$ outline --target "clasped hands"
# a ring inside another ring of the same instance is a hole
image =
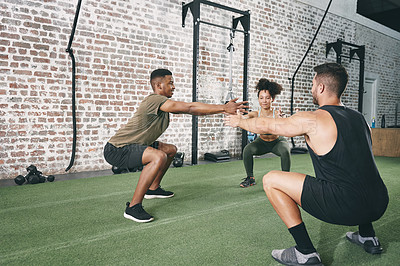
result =
[[[246,119],[246,117],[244,117],[243,112],[241,112],[238,108],[235,115],[231,115],[227,114],[224,118],[224,122],[225,126],[235,127],[239,127],[240,123],[240,122],[242,119]]]
[[[236,101],[240,98],[236,98],[231,100],[225,104],[225,110],[224,115],[225,113],[224,122],[225,120],[225,125],[233,127],[238,127],[240,119],[244,118],[243,117],[243,114],[247,113],[247,109],[250,107],[247,105],[248,101],[244,101],[236,103]]]
[[[249,107],[244,105],[243,104],[248,102],[243,102],[239,104],[242,104],[244,108],[240,108],[236,109],[236,114],[229,113],[225,112],[224,122],[225,126],[236,127],[240,127],[240,121],[244,119],[248,119],[248,117],[243,115],[247,114],[247,110],[244,109]],[[281,118],[285,117],[285,115],[282,111],[280,107],[279,107],[277,116]],[[239,98],[235,98],[237,99],[232,100],[230,101],[235,101]]]

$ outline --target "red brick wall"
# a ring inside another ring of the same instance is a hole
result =
[[[111,167],[103,160],[102,151],[105,143],[132,115],[143,98],[151,92],[148,80],[151,71],[161,67],[168,68],[173,72],[177,89],[174,96],[175,100],[190,101],[192,92],[192,15],[188,14],[185,28],[181,28],[181,1],[137,1],[85,1],[82,5],[74,41],[72,46],[76,59],[77,146],[75,164],[70,171],[74,172],[104,169]],[[33,163],[46,174],[62,174],[69,163],[72,143],[71,83],[71,61],[66,51],[75,12],[77,1],[51,0],[29,1],[5,0],[0,5],[0,178],[11,178],[24,173],[27,166]],[[281,83],[285,90],[275,101],[285,113],[289,113],[290,101],[290,79],[304,54],[318,26],[324,11],[293,1],[236,1],[220,0],[216,2],[243,10],[251,10],[251,26],[249,72],[249,97],[254,109],[258,108],[254,87],[259,78],[264,77]],[[315,110],[310,95],[313,65],[335,60],[334,51],[325,59],[325,41],[334,42],[338,37],[346,41],[366,46],[366,71],[378,74],[381,79],[378,104],[378,117],[385,113],[387,124],[394,124],[394,103],[400,100],[400,93],[397,87],[400,82],[400,41],[394,39],[332,14],[328,14],[312,49],[296,77],[295,108],[302,110]],[[202,24],[200,38],[200,61],[198,81],[198,101],[213,103],[222,103],[228,90],[229,76],[229,55],[226,48],[229,43],[229,32]],[[222,114],[199,118],[199,157],[203,156],[205,152],[229,149],[236,157],[240,150],[240,131],[222,127]],[[171,126],[160,139],[174,144],[191,160],[191,117],[187,115],[172,115]],[[241,98],[243,61],[243,34],[237,33],[234,40],[236,49],[234,56],[234,93]],[[358,71],[358,62],[342,61],[348,69],[351,79],[343,103],[357,109]],[[202,5],[202,19],[230,27],[232,13]],[[302,138],[295,138],[299,145],[303,144]]]

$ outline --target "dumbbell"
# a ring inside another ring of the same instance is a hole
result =
[[[20,175],[18,175],[18,176],[14,178],[14,180],[17,185],[21,185],[26,181],[24,176]]]
[[[47,176],[47,181],[49,182],[53,182],[55,180],[55,176],[51,175]]]
[[[25,178],[29,184],[35,184],[40,183],[41,180],[40,179],[39,175],[33,174],[28,174]]]
[[[125,168],[120,168],[116,166],[112,166],[112,169],[111,169],[114,174],[120,174],[129,173],[129,170]]]
[[[39,176],[34,174],[29,174],[25,177],[21,175],[18,175],[14,180],[16,184],[21,185],[25,183],[26,182],[30,184],[36,184],[41,182],[41,180]]]
[[[114,174],[125,174],[125,173],[141,171],[143,170],[143,166],[136,167],[128,169],[124,168],[120,168],[116,166],[112,166],[112,169],[111,169]]]
[[[16,184],[21,185],[25,183],[26,182],[30,184],[44,183],[47,179],[48,182],[52,182],[55,180],[55,176],[51,175],[47,176],[40,174],[34,174],[28,173],[26,177],[22,176],[23,175],[18,175],[14,180]]]

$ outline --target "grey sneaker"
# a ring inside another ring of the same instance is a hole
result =
[[[323,266],[319,254],[316,252],[309,254],[304,254],[298,251],[295,247],[291,247],[291,248],[279,250],[273,250],[271,256],[277,261],[282,264],[291,266],[306,265]]]
[[[350,242],[354,243],[363,247],[365,251],[371,254],[381,254],[383,250],[377,237],[361,237],[358,231],[356,232],[348,232],[346,233],[346,237]]]

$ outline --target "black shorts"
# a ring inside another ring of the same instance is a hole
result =
[[[388,200],[384,191],[375,193],[370,193],[373,195],[368,195],[360,192],[360,188],[349,189],[318,178],[315,178],[307,175],[304,181],[301,199],[302,208],[311,215],[323,221],[334,224],[354,226],[355,225],[370,223],[379,219],[383,214],[387,208]]]
[[[131,144],[123,147],[118,148],[111,144],[107,142],[104,149],[104,157],[107,162],[112,165],[122,169],[131,169],[143,166],[142,159],[143,153],[147,147],[152,147],[158,150],[158,145],[159,145],[158,141],[157,141],[150,145]]]

